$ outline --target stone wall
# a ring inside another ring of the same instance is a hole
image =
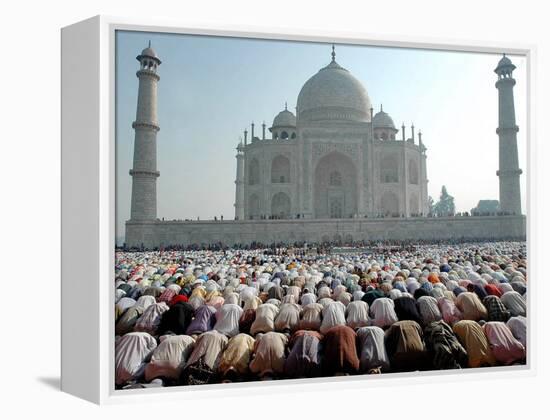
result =
[[[363,219],[329,219],[218,221],[126,221],[126,245],[150,248],[172,245],[183,245],[221,242],[230,246],[237,243],[246,244],[256,241],[264,243],[281,242],[292,243],[297,241],[316,242],[339,240],[345,241],[376,240],[415,240],[492,239],[494,240],[511,238],[526,239],[526,216],[498,216],[492,217],[411,218]]]

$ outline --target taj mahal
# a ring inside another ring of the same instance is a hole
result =
[[[276,115],[270,128],[271,138],[266,139],[264,125],[260,139],[254,136],[254,127],[251,127],[251,142],[247,142],[248,132],[244,133],[245,144],[239,144],[237,158],[236,219],[255,219],[263,217],[282,219],[301,217],[308,219],[338,219],[380,215],[389,216],[415,216],[427,214],[427,186],[426,151],[419,132],[419,140],[415,139],[414,126],[408,139],[403,128],[398,142],[399,132],[389,114],[380,109],[375,115],[366,89],[351,73],[336,62],[334,48],[331,62],[306,82],[298,95],[296,116],[286,108]]]
[[[415,127],[396,127],[392,118],[381,106],[376,112],[363,84],[336,60],[336,52],[333,45],[330,62],[306,81],[298,94],[295,114],[286,105],[274,118],[270,128],[265,124],[245,130],[236,150],[235,209],[234,220],[214,221],[165,221],[157,217],[157,182],[160,175],[157,169],[157,133],[160,128],[157,116],[157,85],[161,79],[157,71],[162,62],[150,45],[137,58],[140,64],[137,74],[139,85],[136,120],[133,124],[135,134],[132,185],[131,217],[126,223],[126,244],[131,247],[154,248],[173,245],[206,245],[219,242],[228,246],[254,243],[341,242],[393,239],[397,240],[492,239],[525,238],[526,220],[521,209],[520,174],[518,159],[513,89],[515,81],[511,75],[516,66],[504,55],[496,67],[499,115],[499,168],[494,168],[498,177],[501,214],[497,216],[429,217],[427,150],[420,131],[415,134]]]

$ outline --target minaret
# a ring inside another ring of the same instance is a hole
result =
[[[236,149],[237,149],[237,153],[236,157],[237,161],[236,178],[235,185],[236,183],[235,210],[235,220],[244,220],[244,177],[245,173],[244,168],[244,147],[242,142],[240,142]]]
[[[499,137],[499,169],[496,174],[499,177],[500,209],[503,213],[521,215],[521,210],[520,176],[522,171],[519,167],[517,145],[517,133],[519,129],[516,124],[513,91],[515,81],[512,76],[512,72],[516,68],[508,57],[504,56],[499,62],[497,67],[494,71],[498,75],[498,79],[495,85],[498,90],[499,100],[499,125],[496,131]]]
[[[156,182],[160,174],[157,170],[157,150],[156,139],[159,128],[157,114],[157,86],[160,78],[157,73],[157,68],[162,63],[150,45],[136,58],[140,63],[140,68],[136,74],[139,80],[139,84],[136,120],[132,125],[135,131],[133,167],[129,172],[132,177],[131,220],[155,220],[157,216],[157,205]]]

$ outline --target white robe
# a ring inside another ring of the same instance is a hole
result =
[[[132,332],[121,337],[115,344],[115,384],[122,385],[127,382],[132,380],[137,379],[143,375],[147,359],[151,353],[157,346],[156,341],[150,334],[143,332]]]
[[[217,310],[216,315],[217,321],[213,329],[229,337],[233,337],[239,333],[239,320],[243,312],[242,308],[236,304],[223,304],[221,308]]]

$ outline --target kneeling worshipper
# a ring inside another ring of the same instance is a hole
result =
[[[517,317],[512,317],[508,320],[506,324],[511,331],[514,337],[520,342],[521,342],[524,347],[527,347],[527,319],[522,316],[515,316]]]
[[[161,378],[165,384],[175,384],[180,377],[181,371],[193,349],[196,340],[186,335],[169,335],[160,337],[161,342],[155,349],[152,354],[150,362],[146,365],[145,372],[145,380],[149,382],[157,378]]]
[[[256,336],[253,359],[250,364],[250,368],[251,372],[257,375],[262,379],[272,379],[281,375],[284,373],[284,366],[286,355],[286,348],[288,341],[287,336],[281,333],[271,331],[266,333],[261,333]]]
[[[251,328],[253,323],[254,323],[256,316],[256,309],[245,309],[242,314],[239,320],[239,331],[240,333],[251,334]]]
[[[483,320],[487,320],[488,315],[487,310],[479,298],[475,293],[469,292],[461,292],[457,297],[455,303],[457,307],[461,312],[464,320],[471,320],[476,321]]]
[[[488,340],[493,355],[498,362],[504,365],[510,365],[516,363],[524,363],[526,355],[525,347],[519,341],[515,339],[511,331],[504,322],[492,321],[483,325],[483,330]]]
[[[384,339],[384,330],[375,326],[367,326],[358,329],[356,332],[357,336],[357,346],[359,351],[360,367],[360,373],[380,373],[389,370],[390,366],[389,358],[386,351]]]
[[[323,308],[322,313],[322,321],[320,329],[320,333],[324,334],[330,329],[335,326],[340,325],[346,325],[345,314],[345,307],[343,303],[334,301],[332,301]]]
[[[142,316],[145,310],[144,308],[136,304],[125,311],[116,322],[115,327],[115,335],[121,336],[133,331],[136,323],[138,319]]]
[[[422,318],[418,310],[416,301],[413,297],[407,296],[402,296],[394,299],[394,309],[397,316],[400,321],[409,320],[414,321],[421,325],[422,322]]]
[[[488,316],[488,321],[498,321],[505,322],[509,319],[511,315],[509,310],[504,305],[499,297],[494,295],[487,295],[483,300],[483,305],[487,308]]]
[[[481,326],[477,322],[470,320],[461,320],[453,325],[453,331],[465,349],[468,355],[468,367],[472,368],[481,367],[486,367],[495,365],[496,361],[493,355],[488,341]]]
[[[287,377],[294,378],[315,377],[320,375],[321,371],[321,359],[322,349],[321,342],[322,338],[321,334],[315,331],[299,330],[294,333],[291,338],[288,345],[290,352],[285,361],[284,368],[284,372]]]
[[[385,346],[390,359],[390,363],[393,371],[398,372],[413,371],[426,369],[429,363],[426,349],[423,340],[423,334],[420,325],[414,321],[407,320],[396,322],[389,327],[385,334]]]
[[[240,333],[231,338],[228,343],[226,348],[222,354],[218,369],[223,382],[235,382],[244,380],[249,377],[250,373],[249,365],[254,348],[255,340],[249,334]]]
[[[191,322],[194,312],[193,306],[185,302],[178,302],[167,311],[163,313],[158,329],[158,335],[163,335],[167,333],[172,333],[177,335],[181,335],[185,334],[187,329]]]
[[[239,333],[239,320],[243,312],[242,308],[236,304],[224,304],[218,309],[216,313],[216,317],[217,321],[213,329],[229,337],[233,337]]]
[[[457,322],[463,319],[463,316],[459,309],[456,306],[452,298],[446,297],[442,297],[438,299],[438,306],[440,310],[443,319],[448,325],[452,326]]]
[[[390,326],[399,320],[395,312],[394,307],[394,301],[389,298],[377,298],[370,307],[370,311],[373,319],[372,321],[372,325],[377,326],[384,329]]]
[[[206,384],[216,382],[217,378],[217,372],[221,356],[227,345],[228,339],[225,335],[213,330],[202,334],[197,338],[192,352],[180,376],[180,383],[184,385]]]
[[[322,323],[322,316],[323,306],[318,303],[309,303],[303,307],[302,311],[301,318],[299,325],[299,329],[304,330],[314,330],[319,331]]]
[[[301,306],[304,307],[309,304],[316,303],[317,299],[316,295],[313,293],[309,292],[302,294],[300,301]]]
[[[130,381],[137,380],[143,376],[146,364],[153,351],[157,346],[156,340],[150,334],[143,332],[132,332],[123,336],[115,342],[115,385],[120,386]]]
[[[363,301],[359,300],[357,301],[353,301],[348,304],[346,308],[346,323],[350,328],[357,329],[369,325],[369,318],[368,314],[369,310],[368,304]]]
[[[443,321],[436,321],[429,324],[424,331],[424,336],[427,350],[430,354],[432,360],[432,364],[435,369],[458,369],[467,367],[468,363],[468,356],[463,346],[462,346],[453,332],[451,327]]]
[[[337,375],[335,376],[347,375],[357,373],[360,364],[356,347],[356,334],[353,329],[345,325],[338,325],[329,329],[323,338],[322,344],[324,349],[323,370],[324,374],[328,376]]]
[[[377,289],[370,289],[372,290],[368,290],[362,297],[361,300],[365,301],[369,306],[370,307],[371,307],[374,301],[385,296],[383,292],[381,290]]]
[[[274,323],[274,329],[279,332],[288,333],[294,332],[297,328],[300,320],[301,306],[295,303],[283,303],[280,307],[279,312],[276,317]]]
[[[266,333],[274,330],[274,322],[275,318],[278,313],[279,309],[276,305],[270,303],[266,303],[261,305],[257,308],[256,313],[255,319],[251,326],[250,331],[253,336],[259,333]]]
[[[424,327],[428,325],[433,322],[440,321],[442,317],[441,313],[438,307],[436,298],[429,296],[423,296],[418,299],[417,304],[422,320],[422,324]]]
[[[122,297],[115,305],[115,321],[117,321],[124,313],[128,308],[132,307],[136,304],[136,300],[133,299],[128,297]]]
[[[157,335],[157,330],[161,322],[164,313],[170,309],[166,303],[162,302],[153,304],[148,307],[143,314],[136,322],[134,329],[134,331],[139,332],[146,332],[152,335]]]
[[[510,312],[512,316],[526,316],[526,303],[525,298],[515,291],[508,291],[502,295],[501,300],[502,302]]]
[[[201,305],[195,310],[194,317],[187,329],[186,332],[187,335],[199,335],[205,332],[213,329],[216,322],[215,313],[216,315],[216,310],[213,306],[207,305]]]

